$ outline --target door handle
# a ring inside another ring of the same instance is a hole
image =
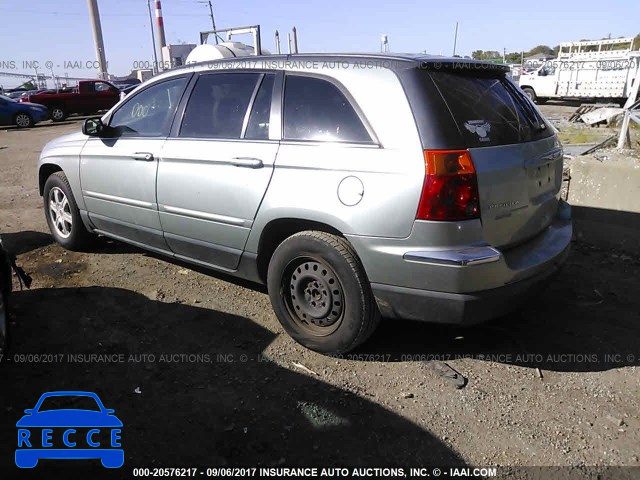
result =
[[[256,158],[250,157],[234,157],[231,162],[231,164],[238,167],[242,167],[256,169],[264,167],[262,160]]]
[[[132,158],[136,160],[145,161],[151,161],[155,160],[153,154],[146,152],[137,152],[133,154],[132,153]]]

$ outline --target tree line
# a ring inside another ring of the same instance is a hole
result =
[[[541,53],[550,56],[557,56],[560,46],[558,45],[553,48],[547,45],[539,45],[527,51],[524,52],[524,58],[529,57]],[[482,50],[474,50],[471,56],[473,59],[484,60],[496,60],[504,58],[502,52],[491,50],[486,51]],[[504,56],[507,63],[520,63],[523,53],[521,52],[509,52]],[[633,46],[633,50],[640,50],[640,33],[634,37]],[[625,45],[617,46],[613,45],[612,49],[618,49],[625,48]],[[610,35],[601,39],[610,39]],[[583,39],[579,41],[589,41],[589,39]]]

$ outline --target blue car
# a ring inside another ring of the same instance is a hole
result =
[[[16,125],[20,128],[28,128],[41,121],[49,120],[49,113],[47,107],[38,104],[26,102],[19,102],[4,95],[0,95],[0,125]]]
[[[18,447],[15,452],[16,465],[21,468],[34,468],[40,459],[100,459],[105,468],[120,468],[124,463],[124,452],[120,444],[122,423],[114,414],[114,410],[105,408],[96,393],[77,391],[58,391],[43,394],[34,408],[25,410],[26,415],[17,422],[18,434]]]

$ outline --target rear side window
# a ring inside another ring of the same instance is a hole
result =
[[[261,74],[255,73],[229,73],[227,74],[207,74],[199,77],[187,104],[179,134],[182,137],[240,139],[245,116]]]
[[[546,125],[516,86],[512,84],[502,75],[484,75],[474,72],[440,72],[420,72],[424,75],[428,75],[445,102],[447,109],[454,119],[466,147],[478,147],[521,143],[552,135],[552,129]]]
[[[371,138],[355,110],[344,94],[333,84],[325,80],[306,76],[287,75],[285,83],[284,98],[284,138],[291,140],[334,141],[365,143],[372,143]]]

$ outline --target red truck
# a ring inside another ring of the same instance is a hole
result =
[[[86,80],[78,82],[77,88],[54,90],[40,93],[19,98],[21,102],[28,102],[40,104],[46,106],[49,110],[51,118],[55,123],[63,120],[69,115],[75,113],[79,113],[87,115],[95,113],[101,110],[106,110],[110,108],[118,102],[120,98],[120,90],[109,82],[98,80]]]

